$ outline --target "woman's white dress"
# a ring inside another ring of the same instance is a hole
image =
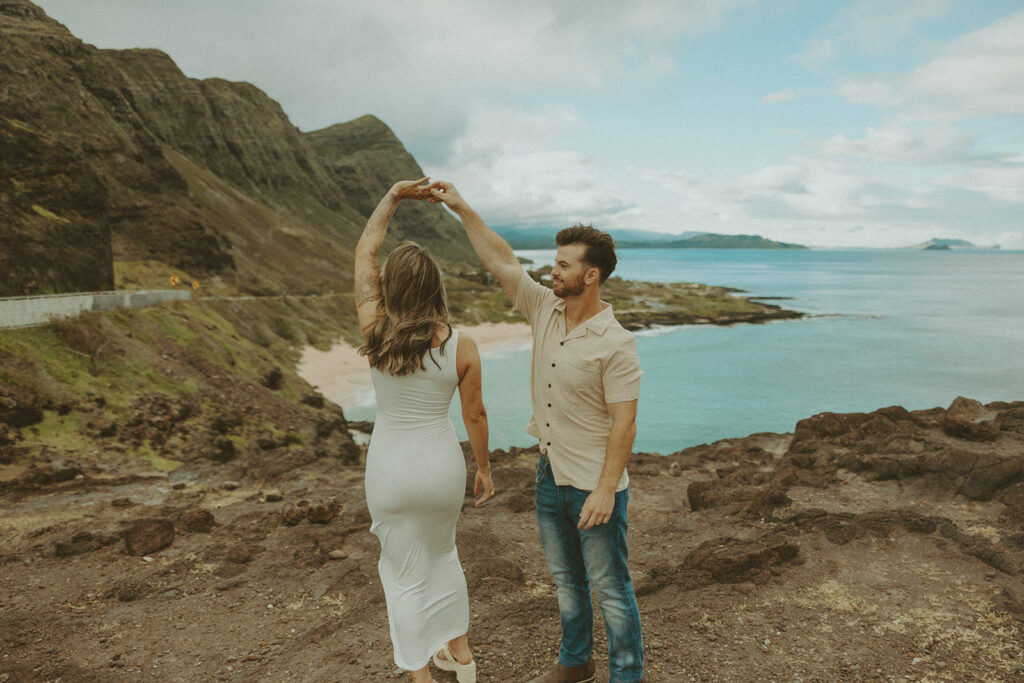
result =
[[[367,504],[372,519],[371,532],[378,536],[382,549],[378,567],[386,598],[388,618],[396,666],[412,671],[422,668],[445,642],[467,632],[469,619],[468,592],[455,545],[456,524],[465,495],[466,471],[464,456],[449,415],[449,405],[458,383],[456,365],[457,331],[453,331],[443,351],[434,348],[424,358],[424,369],[399,377],[370,369],[377,400],[377,415],[367,455],[365,485]]]

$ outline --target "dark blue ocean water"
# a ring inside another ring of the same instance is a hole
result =
[[[740,288],[754,296],[791,298],[777,303],[809,314],[804,320],[727,327],[693,326],[666,328],[638,333],[638,346],[644,377],[639,408],[636,450],[669,453],[690,445],[762,431],[789,432],[799,419],[824,411],[869,411],[896,403],[912,410],[947,405],[959,394],[987,402],[1024,399],[1024,252],[880,250],[620,250],[617,275],[629,279],[696,282]],[[484,392],[490,418],[492,448],[531,443],[523,428],[529,417],[529,349],[493,353],[484,358]],[[551,263],[554,251],[519,252],[539,264]],[[372,418],[373,407],[345,409],[355,419]]]

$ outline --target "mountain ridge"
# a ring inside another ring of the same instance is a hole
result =
[[[933,238],[924,242],[902,248],[907,249],[938,250],[973,249],[999,249],[999,244],[988,246],[978,245],[967,240],[956,238]]]
[[[218,292],[260,294],[311,293],[343,290],[350,286],[353,249],[372,205],[396,179],[423,176],[422,169],[385,124],[370,116],[341,126],[347,137],[345,155],[319,145],[317,132],[305,134],[292,124],[280,105],[252,84],[215,78],[199,80],[186,77],[168,55],[155,49],[105,50],[86,44],[28,0],[0,1],[0,76],[7,86],[0,94],[0,140],[8,151],[0,161],[0,260],[0,296],[115,288],[137,263],[183,271]],[[413,238],[431,249],[441,261],[462,264],[476,261],[457,221],[440,206],[426,204],[398,210],[387,244]]]
[[[807,249],[804,245],[785,243],[768,239],[758,235],[735,235],[689,231],[679,234],[659,233],[651,231],[621,229],[608,231],[619,248],[720,249]],[[556,228],[523,228],[507,226],[500,226],[495,229],[515,249],[555,249]]]

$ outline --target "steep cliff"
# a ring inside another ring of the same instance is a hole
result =
[[[388,126],[374,116],[367,115],[355,120],[305,134],[329,175],[344,192],[345,200],[362,215],[369,215],[382,195],[395,179],[424,177],[423,170]],[[392,227],[394,235],[424,244],[448,258],[476,262],[475,257],[459,223],[439,205],[418,202],[402,204],[394,216]]]
[[[423,174],[418,165],[384,123],[366,118],[305,136],[291,123],[279,105],[253,85],[216,79],[188,79],[167,55],[156,50],[100,50],[82,42],[28,0],[0,0],[0,295],[104,289],[114,286],[114,263],[161,263],[229,291],[261,294],[325,292],[350,287],[352,248],[374,203],[396,179]],[[472,258],[456,223],[439,206],[424,205],[401,208],[390,239],[412,238],[429,245],[443,261]]]

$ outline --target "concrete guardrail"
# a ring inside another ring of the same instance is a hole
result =
[[[162,302],[177,300],[190,300],[193,292],[184,290],[141,290],[63,294],[17,297],[0,299],[0,328],[27,327],[46,324],[55,318],[71,317],[92,310],[112,310],[118,307],[126,307],[138,309],[149,307]]]

